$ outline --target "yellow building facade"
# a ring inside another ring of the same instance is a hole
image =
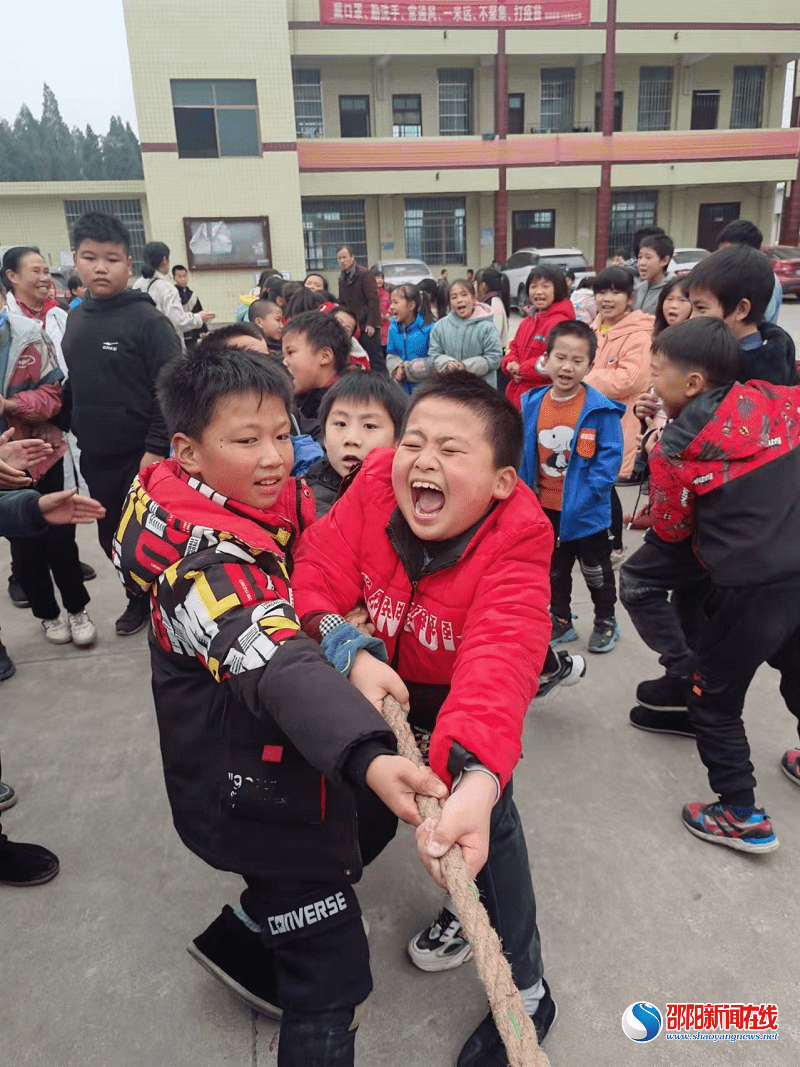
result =
[[[324,0],[264,0],[245,8],[208,0],[123,0],[144,170],[144,183],[83,183],[68,190],[70,201],[109,199],[138,198],[147,239],[167,242],[174,262],[188,263],[203,303],[224,318],[264,265],[301,277],[311,268],[336,280],[335,245],[349,242],[366,265],[384,259],[423,258],[435,274],[445,267],[451,276],[501,260],[525,245],[581,248],[591,264],[628,247],[634,229],[652,223],[665,227],[677,246],[713,248],[716,233],[730,218],[749,218],[760,226],[767,242],[777,237],[785,190],[784,231],[792,210],[799,211],[797,107],[790,127],[782,126],[787,68],[800,54],[800,12],[796,0],[771,0],[762,18],[746,0],[676,0],[657,9],[633,0],[574,0],[584,17],[570,25],[487,26],[497,8],[474,4],[470,27],[412,24],[413,5],[334,4]],[[65,247],[67,190],[0,186],[0,243],[39,242],[51,260]],[[400,12],[397,25],[369,25],[370,12]],[[348,13],[364,8],[365,24],[347,23]],[[323,22],[336,8],[344,21]]]

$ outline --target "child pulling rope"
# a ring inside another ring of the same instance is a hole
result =
[[[509,1057],[511,1067],[549,1067],[548,1057],[539,1048],[534,1027],[524,1008],[498,937],[479,898],[478,892],[468,873],[460,848],[453,848],[440,860],[448,891],[455,905],[466,935],[472,946],[480,975],[485,987],[493,1016]],[[404,713],[397,702],[388,696],[384,699],[382,713],[397,736],[399,753],[421,767],[424,763]],[[433,798],[417,796],[417,807],[423,819],[438,819],[441,805]]]

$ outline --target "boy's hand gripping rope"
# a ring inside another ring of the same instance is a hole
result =
[[[486,990],[492,1014],[506,1049],[511,1067],[549,1067],[548,1058],[539,1047],[534,1027],[525,1010],[497,935],[490,923],[488,915],[480,900],[477,888],[471,879],[459,846],[453,846],[440,860],[450,895],[455,905],[466,936],[473,948],[478,970]],[[398,752],[422,768],[424,763],[404,713],[396,701],[388,695],[383,702],[382,714],[398,737]],[[442,806],[435,798],[418,795],[416,799],[418,809],[423,819],[438,819]]]

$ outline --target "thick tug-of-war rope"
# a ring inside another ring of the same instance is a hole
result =
[[[505,1046],[511,1067],[549,1067],[549,1060],[539,1047],[534,1027],[525,1010],[497,935],[480,900],[478,891],[468,872],[460,847],[454,845],[440,860],[450,895],[455,905],[466,936],[472,945],[478,970],[486,990],[492,1014]],[[424,763],[404,713],[396,701],[388,695],[383,702],[383,715],[397,736],[399,753],[423,768]],[[439,819],[442,804],[434,798],[418,795],[415,800],[422,819]]]

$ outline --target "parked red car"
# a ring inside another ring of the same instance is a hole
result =
[[[791,294],[800,299],[800,248],[787,246],[766,246],[761,249],[770,259],[775,274],[781,284],[784,296]]]

